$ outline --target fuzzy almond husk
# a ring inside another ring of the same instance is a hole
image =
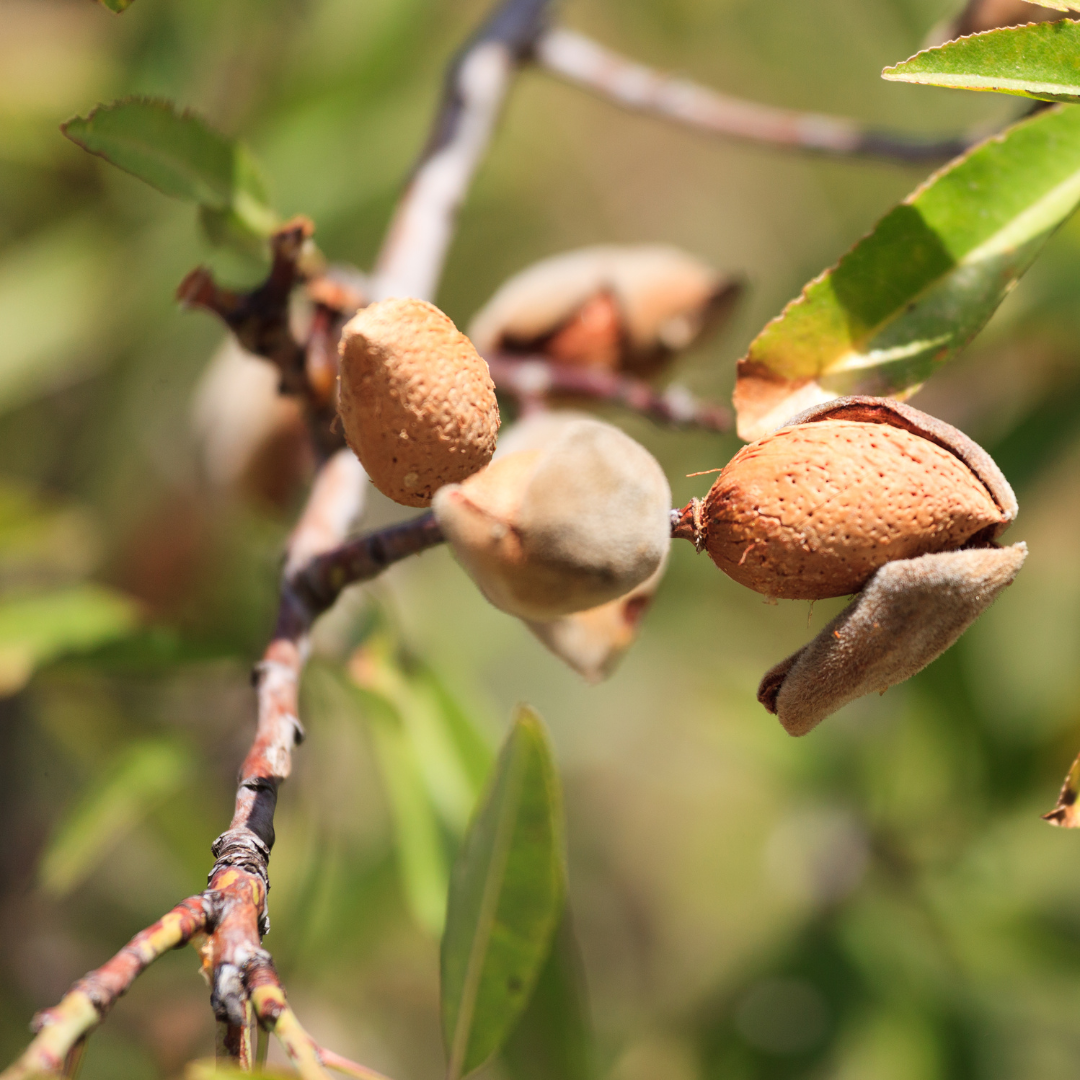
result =
[[[667,559],[647,580],[625,595],[600,606],[573,613],[551,621],[526,621],[526,625],[547,648],[590,683],[598,683],[612,675],[624,655],[636,640],[644,617],[662,580]]]
[[[949,648],[1015,577],[1027,556],[1026,544],[1020,543],[1004,548],[993,547],[944,552],[889,563],[878,570],[854,602],[826,626],[812,642],[770,670],[759,685],[758,699],[793,736],[806,734],[823,719],[860,695],[883,690],[912,676]]]
[[[488,464],[494,451],[499,425],[499,411],[486,362],[447,316],[429,302],[408,298],[383,300],[361,310],[345,327],[342,335],[339,408],[346,438],[376,487],[394,501],[410,506],[428,506],[439,487],[466,479]]]
[[[440,489],[432,505],[455,555],[492,604],[523,619],[545,621],[593,608],[624,595],[651,576],[662,563],[670,542],[670,490],[661,468],[650,453],[615,427],[588,418],[560,426],[553,440],[541,448],[510,453],[467,481]]]
[[[666,245],[598,245],[553,256],[534,264],[508,280],[474,318],[468,331],[480,352],[538,353],[563,364],[650,373],[674,352],[685,348],[730,311],[742,288],[690,254]]]
[[[825,420],[784,428],[744,448],[721,472],[703,505],[706,549],[717,566],[737,581],[770,597],[811,600],[854,593],[885,563],[958,548],[981,534],[992,537],[1009,518],[971,468],[950,451],[924,437],[891,424],[843,420]]]

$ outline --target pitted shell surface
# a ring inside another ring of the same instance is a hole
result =
[[[818,599],[857,592],[877,568],[890,561],[959,548],[985,531],[992,533],[1007,518],[969,467],[946,449],[911,432],[885,424],[830,420],[784,428],[744,448],[722,471],[704,503],[707,550],[716,565],[735,580],[767,596],[794,599]]]
[[[397,502],[411,506],[428,506],[438,487],[462,481],[484,467],[492,457],[500,424],[494,388],[485,361],[449,318],[433,305],[417,299],[390,299],[365,307],[345,326],[341,346],[340,412],[346,438],[378,489]]]

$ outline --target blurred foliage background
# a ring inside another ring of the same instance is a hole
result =
[[[551,727],[567,793],[571,901],[596,1035],[596,1073],[614,1080],[947,1080],[1075,1077],[1080,1054],[1080,838],[1040,822],[1080,741],[1080,360],[1080,220],[1066,225],[977,342],[915,400],[984,442],[1017,488],[1023,511],[1009,538],[1027,540],[1032,555],[1015,585],[956,646],[912,682],[850,706],[804,740],[791,740],[754,700],[759,675],[824,625],[841,603],[765,605],[680,544],[638,645],[607,685],[587,688],[513,621],[488,606],[443,550],[396,568],[328,619],[304,687],[307,739],[279,805],[268,942],[304,1023],[320,1041],[403,1080],[437,1076],[443,1068],[437,1017],[439,889],[476,778],[517,700],[534,704]],[[0,0],[0,688],[0,1058],[17,1056],[31,1015],[205,879],[211,841],[225,824],[255,711],[247,675],[270,630],[279,557],[296,493],[260,503],[212,490],[192,429],[192,394],[223,333],[206,315],[180,313],[172,294],[187,270],[211,257],[188,206],[173,203],[62,139],[57,124],[99,102],[135,92],[174,98],[253,147],[283,214],[309,213],[329,257],[367,266],[427,128],[447,59],[487,9],[485,0],[138,0],[120,19],[87,0]],[[726,333],[682,360],[675,375],[705,397],[728,398],[735,360],[761,325],[925,176],[926,168],[820,159],[705,138],[621,111],[526,70],[464,210],[439,301],[462,326],[506,276],[539,257],[592,242],[672,241],[749,280],[751,293]],[[838,113],[912,132],[948,132],[1017,115],[1015,100],[885,84],[878,70],[909,55],[956,4],[932,0],[563,0],[563,20],[642,60],[767,103]],[[89,1044],[84,1080],[169,1078],[212,1049],[213,1021],[194,955],[169,954],[140,980]],[[372,627],[401,655],[414,699],[456,700],[459,761],[421,719],[389,719],[342,680],[339,656]],[[709,484],[683,475],[724,464],[735,438],[675,432],[609,413],[662,459],[680,504]],[[365,526],[393,520],[402,509],[373,496]],[[421,802],[419,839],[401,826],[410,790]],[[421,786],[395,783],[392,762],[405,751]]]

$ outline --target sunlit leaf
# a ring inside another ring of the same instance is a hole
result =
[[[442,1020],[449,1061],[448,1078],[454,1080],[476,1069],[500,1049],[527,1005],[546,958],[563,908],[565,881],[561,793],[551,750],[541,722],[529,709],[519,710],[495,767],[490,787],[473,820],[453,870],[441,956]]]
[[[123,12],[134,0],[98,0],[102,5],[111,11],[118,13]]]
[[[819,276],[758,335],[739,365],[735,396],[739,434],[745,439],[759,438],[807,406],[847,393],[907,397],[978,332],[1051,235],[1080,203],[1080,109],[1058,105],[1013,126],[946,166],[894,209],[832,269]]]
[[[138,620],[137,608],[131,600],[116,591],[92,584],[81,584],[45,593],[0,601],[0,694],[10,694],[21,688],[37,668],[62,655],[92,649],[126,635],[136,627]]]
[[[211,128],[203,119],[190,111],[179,112],[171,102],[141,98],[131,98],[96,107],[86,118],[76,117],[61,125],[65,135],[87,151],[101,157],[170,196],[191,202],[258,235],[268,236],[278,221],[269,207],[265,187],[254,162],[246,148]]]
[[[1002,93],[1044,100],[1070,102],[1080,101],[1080,22],[1061,20],[997,29],[957,39],[919,53],[906,61],[883,70],[882,77],[887,80]]]
[[[413,747],[394,702],[366,682],[362,676],[356,680],[361,689],[365,715],[368,721],[394,825],[395,847],[406,901],[413,916],[420,925],[437,937],[442,931],[445,918],[448,881],[447,861],[436,815],[428,795]]]
[[[595,1073],[591,1032],[580,952],[567,911],[560,925],[528,1005],[504,1048],[501,1060],[505,1070],[513,1080],[589,1080]]]
[[[44,853],[39,868],[39,878],[46,891],[58,896],[65,895],[82,882],[106,854],[155,807],[182,787],[192,772],[193,763],[189,753],[171,742],[153,740],[138,743],[128,748],[105,777],[88,791],[62,819]]]

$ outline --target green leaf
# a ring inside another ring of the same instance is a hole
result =
[[[919,53],[905,62],[884,69],[881,76],[887,80],[1002,93],[1049,101],[1080,102],[1080,22],[1062,20],[997,29],[957,39]]]
[[[38,595],[10,599],[0,602],[0,694],[11,694],[25,685],[35,669],[65,654],[89,650],[132,633],[138,622],[137,609],[133,601],[117,592],[94,584],[81,584]]]
[[[115,13],[123,12],[134,0],[99,0],[100,3],[109,10]]]
[[[447,860],[437,818],[429,797],[409,738],[393,701],[365,686],[361,693],[394,825],[395,846],[405,898],[411,913],[418,924],[435,936],[441,933],[445,921],[448,874]]]
[[[472,723],[429,670],[414,663],[407,672],[399,663],[396,646],[388,633],[371,634],[354,658],[351,668],[354,677],[361,685],[382,695],[392,704],[405,728],[428,795],[450,832],[459,838],[463,833],[493,762],[491,749]]]
[[[565,883],[561,792],[551,750],[541,722],[531,710],[521,708],[518,713],[500,755],[486,795],[470,825],[451,878],[446,927],[441,954],[442,1023],[449,1059],[448,1080],[456,1080],[484,1063],[502,1047],[526,1007],[548,954],[563,907]]]
[[[590,1080],[595,1075],[594,1055],[581,957],[569,914],[566,910],[528,1006],[509,1039],[502,1053],[502,1063],[511,1080]]]
[[[189,753],[171,742],[148,740],[129,747],[109,771],[109,775],[86,793],[62,819],[45,851],[39,866],[39,878],[43,887],[53,895],[64,896],[81,883],[108,852],[155,807],[182,787],[192,773],[193,762]]]
[[[268,204],[266,190],[253,158],[244,147],[220,134],[193,112],[179,112],[171,102],[141,98],[131,98],[96,107],[86,118],[75,117],[61,126],[64,134],[81,147],[137,177],[167,195],[194,203],[215,214],[225,216],[257,236],[270,235],[278,220]]]
[[[891,212],[832,269],[815,278],[755,339],[739,365],[735,399],[740,437],[753,440],[776,428],[801,409],[843,394],[908,397],[945,361],[972,339],[1032,262],[1049,236],[1076,208],[1080,198],[1080,109],[1058,105],[1011,127],[944,167]]]

